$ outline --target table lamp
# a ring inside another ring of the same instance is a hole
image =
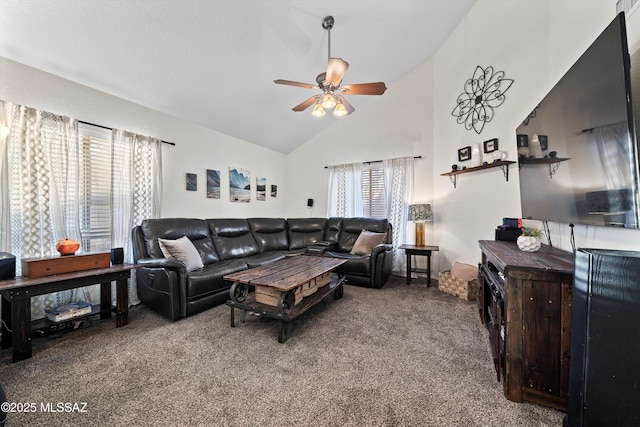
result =
[[[409,211],[408,220],[415,222],[415,246],[425,246],[425,221],[433,221],[433,216],[432,209],[430,204],[414,204],[409,206]]]

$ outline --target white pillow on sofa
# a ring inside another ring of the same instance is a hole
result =
[[[185,236],[178,239],[173,240],[158,238],[159,245],[162,252],[166,258],[173,258],[181,261],[185,263],[187,272],[189,272],[203,267],[204,265],[200,256],[197,250],[191,241]]]
[[[382,243],[385,237],[385,233],[377,233],[369,231],[363,229],[357,239],[350,253],[360,255],[366,255],[370,254],[373,248],[379,244]]]

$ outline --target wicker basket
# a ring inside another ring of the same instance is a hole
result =
[[[473,300],[477,298],[478,284],[477,279],[467,280],[450,275],[450,270],[439,272],[439,277],[438,288],[442,291],[458,297],[467,301]]]

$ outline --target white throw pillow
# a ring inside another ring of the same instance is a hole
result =
[[[189,272],[203,267],[204,265],[200,256],[197,250],[191,241],[185,236],[178,239],[172,240],[159,238],[158,240],[160,248],[166,258],[173,258],[181,261],[185,263],[187,272]]]
[[[377,233],[369,231],[363,229],[357,239],[351,251],[351,254],[363,255],[367,255],[371,253],[372,249],[379,244],[382,243],[385,237],[385,233]]]

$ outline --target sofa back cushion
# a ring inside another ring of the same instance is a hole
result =
[[[323,240],[328,241],[332,241],[339,242],[340,233],[342,225],[343,218],[339,217],[332,217],[327,220],[324,239]]]
[[[251,218],[247,220],[254,238],[258,245],[260,252],[282,250],[288,250],[289,246],[286,227],[286,223],[285,219],[277,218]]]
[[[324,240],[325,229],[327,222],[327,218],[289,218],[287,221],[287,228],[289,243],[289,250],[295,250],[302,249],[312,245],[317,242]]]
[[[259,248],[246,219],[208,219],[207,221],[214,245],[221,260],[241,258],[253,255],[259,253]]]
[[[389,228],[387,219],[363,218],[343,218],[338,243],[339,252],[351,252],[355,243],[359,236],[362,230],[371,231],[377,233],[387,233]],[[387,235],[384,242],[389,242],[389,236]]]
[[[158,238],[173,240],[186,236],[193,244],[197,250],[201,258],[204,265],[219,261],[219,257],[213,244],[208,226],[205,220],[200,219],[178,218],[163,218],[159,219],[147,219],[143,220],[140,227],[143,235],[148,256],[155,258],[164,258],[158,242]]]

